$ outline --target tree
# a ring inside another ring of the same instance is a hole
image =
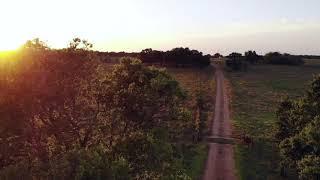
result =
[[[244,61],[244,59],[242,55],[242,54],[234,52],[229,55],[228,56],[229,60],[226,61],[226,65],[232,69],[232,70],[236,71],[245,70],[247,69],[247,65]]]
[[[246,54],[245,55],[246,61],[250,62],[252,64],[256,64],[258,61],[260,57],[259,56],[255,51],[248,51],[244,53]]]
[[[141,54],[140,52],[140,57],[142,61],[142,62],[147,63],[160,63],[164,65],[165,64],[164,59],[164,52],[155,50],[153,50],[150,48],[148,49],[142,50]]]
[[[299,174],[301,179],[319,179],[320,177],[319,161],[320,157],[320,118],[320,74],[313,79],[309,90],[307,90],[305,96],[297,100],[291,100],[287,99],[282,102],[277,112],[278,121],[277,126],[276,138],[279,142],[280,152],[282,156],[282,167],[289,166],[298,169]]]
[[[93,46],[94,45],[90,43],[86,40],[82,40],[79,38],[74,38],[69,44],[68,48],[66,49],[73,50],[79,49],[86,50],[90,50]]]
[[[76,146],[86,147],[89,145],[88,137],[91,137],[91,132],[93,128],[90,122],[94,120],[87,118],[96,113],[92,105],[94,94],[87,89],[90,83],[90,88],[95,89],[92,84],[97,76],[91,76],[96,68],[96,64],[91,61],[77,61],[66,56],[67,51],[51,51],[36,53],[26,53],[23,58],[16,61],[15,70],[7,74],[1,75],[9,77],[2,79],[0,88],[2,101],[0,103],[2,109],[1,116],[0,122],[3,127],[9,127],[0,132],[1,140],[11,140],[0,144],[13,144],[15,147],[8,147],[6,146],[2,149],[7,153],[7,156],[3,156],[4,166],[8,165],[7,160],[12,161],[8,164],[12,164],[23,159],[39,159],[47,162],[51,155],[62,153]],[[19,151],[13,151],[9,149],[18,147]],[[48,148],[48,143],[49,139],[51,144],[53,148]]]
[[[146,132],[155,128],[163,128],[169,130],[184,123],[179,122],[182,114],[184,112],[182,104],[185,94],[179,86],[178,82],[173,79],[166,71],[150,67],[146,67],[142,66],[141,61],[136,59],[124,58],[121,61],[120,65],[116,65],[112,73],[108,74],[100,87],[99,92],[104,92],[99,95],[99,102],[108,116],[105,117],[110,124],[109,128],[105,131],[111,133],[109,141],[112,144],[117,143],[113,140],[124,140],[136,132]],[[178,132],[176,128],[170,132],[175,134]]]
[[[179,47],[181,48],[175,48],[170,51],[167,51],[165,55],[165,57],[166,61],[177,66],[187,66],[204,67],[210,65],[210,55],[205,55],[204,57],[203,53],[196,50],[190,50],[189,48],[185,48]]]
[[[224,57],[219,53],[215,53],[213,57],[214,58],[219,58]]]
[[[109,74],[104,65],[88,56],[77,56],[77,60],[73,58],[74,51],[64,50],[55,51],[51,50],[44,56],[33,56],[17,61],[19,70],[13,73],[0,71],[0,86],[0,177],[29,177],[46,179],[51,176],[59,179],[82,178],[94,179],[99,178],[113,179],[117,176],[129,174],[132,178],[137,176],[156,177],[162,177],[180,172],[181,168],[178,161],[175,157],[175,142],[185,137],[186,129],[191,126],[191,112],[183,106],[186,95],[177,82],[164,70],[143,66],[140,60],[128,58],[122,59],[120,64],[115,66]],[[90,53],[89,50],[82,53]]]
[[[242,54],[240,53],[234,52],[230,54],[229,53],[228,57],[233,59],[236,58],[241,58],[242,56]]]
[[[48,50],[49,48],[47,44],[43,41],[42,41],[38,38],[34,38],[36,39],[28,40],[22,47],[23,49],[30,50]]]

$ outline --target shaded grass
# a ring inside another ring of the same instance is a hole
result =
[[[207,144],[198,144],[194,149],[194,154],[189,158],[190,160],[190,166],[186,169],[188,170],[187,173],[192,179],[199,179],[202,173],[204,168],[205,168],[205,163],[207,156],[208,151],[208,147]]]
[[[250,148],[242,145],[237,145],[235,152],[236,161],[238,172],[240,179],[248,180],[253,179],[282,179],[279,176],[279,166],[278,168],[279,158],[278,149],[273,138],[275,127],[275,114],[278,104],[284,96],[295,97],[301,95],[314,74],[320,73],[320,61],[307,62],[305,66],[284,66],[262,65],[251,66],[247,72],[229,72],[228,76],[231,82],[233,94],[232,100],[233,120],[235,131],[239,133],[245,133],[254,138],[254,146]],[[289,178],[294,180],[294,177]]]

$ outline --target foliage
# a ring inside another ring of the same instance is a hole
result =
[[[8,66],[1,66],[0,77],[0,176],[4,179],[9,179],[23,177],[33,179],[112,179],[149,178],[188,179],[181,159],[176,158],[178,142],[183,139],[187,140],[187,130],[192,127],[192,116],[185,104],[186,93],[180,88],[179,83],[168,74],[165,70],[152,67],[145,67],[138,59],[123,58],[120,64],[115,66],[111,72],[107,71],[106,65],[98,61],[94,53],[89,51],[90,43],[75,38],[69,48],[60,50],[37,48],[40,41],[36,41],[19,53],[16,60],[8,62]]]
[[[239,53],[234,52],[232,53],[228,56],[226,56],[230,59],[226,60],[226,63],[227,67],[231,68],[234,71],[246,71],[247,69],[247,63],[245,61],[244,57]]]
[[[26,49],[31,50],[29,49],[38,50],[48,50],[49,48],[47,44],[39,39],[40,38],[36,38],[32,40],[28,40],[22,47],[24,49]]]
[[[208,118],[208,113],[211,109],[211,105],[212,106],[210,101],[211,99],[205,95],[202,85],[198,91],[196,95],[196,103],[194,109],[196,109],[195,114],[195,128],[197,132],[197,134],[195,138],[196,141],[198,141],[202,140],[202,137],[204,137],[207,131],[208,127],[208,122],[210,121]]]
[[[188,66],[201,67],[205,67],[209,65],[210,63],[210,55],[204,55],[200,52],[196,50],[191,50],[188,48],[184,48],[180,47],[182,48],[175,48],[169,51],[165,52],[148,49],[143,50],[140,54],[140,56],[143,61],[143,62],[150,63],[159,63],[163,65],[173,65],[177,67],[180,66]]]
[[[93,44],[92,44],[86,40],[82,40],[79,38],[74,38],[69,44],[68,49],[71,50],[81,49],[86,50],[90,50],[93,46]]]
[[[297,100],[291,100],[287,99],[282,102],[277,113],[278,118],[276,138],[279,142],[280,151],[283,158],[283,164],[292,167],[297,168],[300,176],[303,179],[312,179],[320,176],[319,166],[320,150],[320,131],[319,133],[320,123],[320,77],[318,74],[311,83],[310,89],[306,92],[305,96]]]
[[[245,52],[245,57],[246,61],[247,61],[252,64],[254,64],[258,63],[258,62],[260,58],[259,54],[258,56],[257,53],[254,51],[249,51]]]
[[[141,51],[140,56],[141,60],[145,63],[161,63],[163,66],[165,62],[164,63],[165,59],[164,58],[165,52],[154,50],[153,51],[150,47],[149,49],[145,49]]]
[[[224,56],[219,53],[215,53],[213,56],[213,58],[222,58]]]
[[[143,67],[140,60],[132,60],[128,58],[124,58],[120,65],[116,65],[112,73],[108,74],[102,82],[101,90],[99,91],[104,93],[99,96],[99,102],[102,103],[106,113],[111,122],[115,121],[112,125],[114,129],[110,129],[111,135],[110,139],[119,139],[126,138],[126,136],[132,136],[135,132],[152,130],[154,128],[176,128],[180,129],[178,125],[185,124],[179,122],[181,117],[186,117],[182,104],[185,94],[179,86],[178,82],[173,79],[165,70],[158,69],[151,67]],[[177,129],[175,129],[172,133],[178,133]]]
[[[300,171],[300,178],[303,179],[310,179],[314,178],[315,179],[319,179],[320,175],[320,157],[318,156],[312,155],[308,155],[302,159],[298,164],[298,168]]]
[[[270,52],[265,55],[264,58],[265,63],[269,64],[286,65],[300,65],[304,64],[304,62],[302,58],[298,56],[294,56],[289,54],[282,54],[278,52]]]
[[[37,179],[105,179],[130,179],[129,171],[130,169],[128,162],[125,159],[121,158],[112,161],[111,155],[107,153],[101,148],[93,148],[85,150],[83,149],[77,149],[71,150],[64,154],[61,154],[52,158],[46,163],[38,160],[30,161],[32,162],[24,161],[4,168],[0,173],[1,179],[20,179],[21,177],[24,179],[34,179],[31,177],[37,177]]]

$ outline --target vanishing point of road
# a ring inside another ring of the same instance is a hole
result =
[[[229,104],[227,92],[226,88],[224,84],[224,75],[219,65],[215,65],[216,69],[215,75],[216,81],[216,87],[215,112],[213,121],[211,127],[211,133],[208,139],[209,145],[209,149],[208,156],[204,173],[203,180],[236,180],[235,165],[234,160],[232,140],[231,136],[232,132],[229,111]]]

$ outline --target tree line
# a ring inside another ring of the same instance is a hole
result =
[[[184,48],[180,47],[179,48],[175,48],[169,51],[163,52],[165,51],[161,51],[149,49],[142,50],[140,54],[140,56],[141,60],[145,63],[157,63],[164,66],[186,67],[204,67],[210,65],[210,61],[211,55],[203,55],[203,53],[196,50],[192,50],[188,48]]]
[[[246,51],[243,56],[241,53],[234,52],[225,57],[227,58],[226,62],[226,66],[235,71],[246,71],[248,67],[249,64],[262,64],[283,65],[292,65],[296,66],[305,64],[302,56],[291,55],[287,53],[282,54],[278,52],[272,52],[268,53],[263,56],[262,55],[258,55],[255,51]],[[214,56],[221,57],[218,53]]]
[[[179,47],[177,48],[173,48],[172,50],[166,51],[154,50],[150,48],[145,49],[140,52],[104,52],[94,51],[95,54],[102,60],[106,62],[119,62],[120,57],[128,57],[137,58],[141,60],[145,64],[164,66],[177,67],[205,67],[210,65],[210,61],[211,55],[209,54],[205,55],[201,52],[197,50],[192,50],[188,48]]]

